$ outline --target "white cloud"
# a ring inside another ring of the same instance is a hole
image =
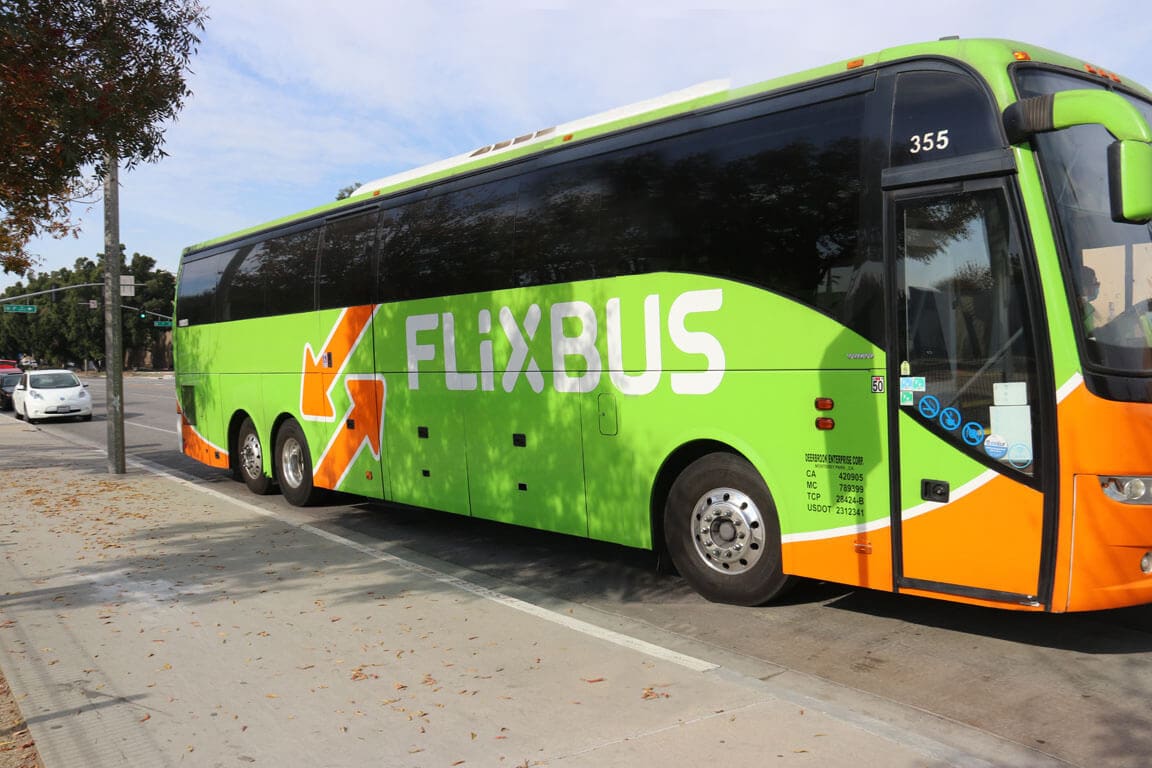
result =
[[[319,6],[311,0],[221,0],[213,6],[190,84],[195,94],[167,135],[169,158],[122,175],[122,238],[130,251],[141,251],[173,270],[183,246],[327,202],[342,186],[387,175],[513,136],[720,77],[747,84],[888,47],[952,34],[1014,38],[1065,51],[1152,85],[1152,65],[1144,56],[1152,25],[1116,0],[1095,3],[1090,9],[1066,0],[1041,4],[950,0],[885,3],[808,3],[750,0],[539,1],[522,4],[429,0],[422,2],[343,0]],[[103,250],[99,207],[84,219],[89,227],[81,241],[36,243],[49,270]],[[0,275],[0,287],[15,279]]]

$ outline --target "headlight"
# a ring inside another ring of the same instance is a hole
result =
[[[1116,501],[1131,504],[1152,505],[1152,477],[1126,476],[1103,476],[1099,478],[1105,495]]]
[[[44,399],[42,395],[38,391],[34,390],[29,390],[28,394],[31,399],[40,400]]]
[[[79,398],[82,399],[86,399],[90,396],[87,390],[81,390],[79,393]]]

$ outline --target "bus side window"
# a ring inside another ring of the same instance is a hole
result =
[[[218,288],[216,312],[218,320],[223,322],[258,317],[264,314],[264,288],[259,275],[264,252],[264,242],[255,242],[246,245],[233,252],[230,258],[223,268]]]
[[[897,81],[891,143],[891,165],[898,166],[934,161],[1003,147],[998,115],[985,90],[971,77],[960,73],[936,71],[901,72]]]
[[[601,255],[599,231],[604,182],[600,177],[594,161],[585,159],[545,168],[527,175],[522,182],[517,213],[516,238],[517,263],[535,265],[529,274],[542,282],[556,283],[588,279],[598,276],[596,264]]]
[[[315,268],[319,230],[313,228],[270,239],[265,245],[265,254],[261,265],[260,278],[265,286],[264,315],[288,314],[314,310]]]
[[[415,272],[414,252],[418,243],[415,220],[419,213],[419,202],[406,205],[400,205],[381,211],[379,230],[379,263],[377,271],[377,285],[374,301],[385,302],[416,298],[426,295],[414,278]]]
[[[518,178],[492,180],[452,192],[444,196],[438,209],[437,230],[428,234],[440,244],[440,263],[436,268],[437,292],[445,294],[460,294],[515,286],[522,283],[519,275],[524,268],[515,257],[516,215]]]
[[[317,309],[363,305],[372,302],[373,264],[376,236],[377,210],[365,212],[331,221],[325,225],[317,286]]]
[[[184,325],[195,325],[211,323],[216,320],[215,313],[216,296],[221,273],[236,251],[229,250],[184,262],[180,276],[177,303],[177,321]]]

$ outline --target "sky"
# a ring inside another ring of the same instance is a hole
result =
[[[881,2],[746,0],[504,1],[380,0],[204,0],[210,14],[187,80],[193,93],[176,121],[166,126],[164,159],[120,172],[120,236],[128,252],[149,255],[159,267],[175,273],[184,247],[335,200],[338,190],[469,151],[475,148],[715,79],[727,79],[740,86],[902,44],[929,41],[945,36],[1007,38],[1061,51],[1152,87],[1152,14],[1133,12],[1131,2],[893,0]],[[84,225],[80,239],[36,240],[30,246],[39,272],[49,272],[103,252],[103,207],[99,202],[73,211]],[[18,281],[18,276],[0,273],[0,291]]]

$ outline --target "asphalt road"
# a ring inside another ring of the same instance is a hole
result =
[[[771,669],[783,669],[848,686],[982,729],[1079,766],[1144,766],[1152,757],[1152,607],[1067,615],[1022,614],[811,582],[801,585],[784,604],[755,609],[716,605],[699,598],[679,578],[657,573],[650,553],[456,516],[403,509],[351,498],[320,508],[294,509],[279,497],[255,497],[220,471],[198,465],[177,452],[175,397],[172,378],[125,378],[125,440],[128,454],[211,483],[218,490],[344,536],[399,544],[411,551],[483,574],[512,591],[520,588],[597,611],[609,624],[614,618],[711,645],[747,673],[771,675]],[[105,443],[104,380],[89,379],[97,409],[92,423],[45,424],[41,427],[86,443]]]

